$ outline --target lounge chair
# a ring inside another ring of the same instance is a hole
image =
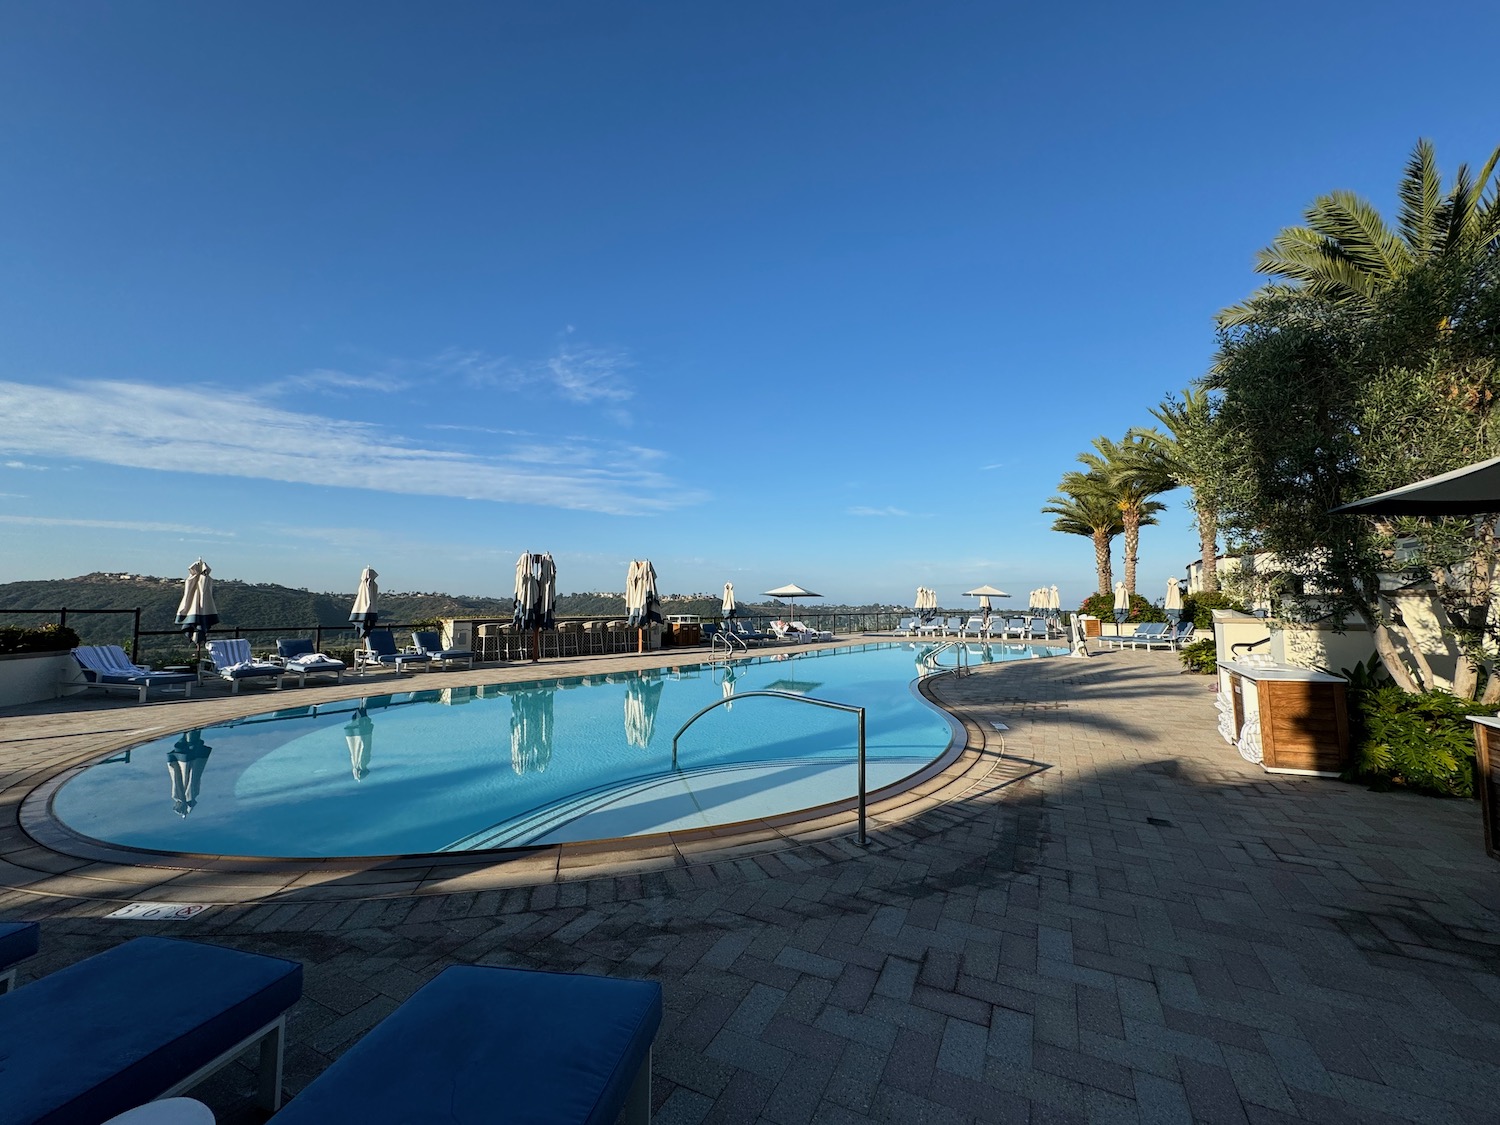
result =
[[[918,625],[917,630],[918,634],[922,636],[931,636],[936,637],[942,635],[944,631],[944,622],[939,618],[934,617],[923,621]]]
[[[901,618],[893,633],[911,637],[917,629],[917,619],[911,617]]]
[[[437,631],[413,631],[413,649],[418,653],[424,653],[435,663],[439,663],[446,669],[450,663],[463,663],[467,668],[472,668],[474,657],[473,651],[456,648],[446,649],[442,646],[440,635]]]
[[[302,966],[297,962],[190,941],[142,936],[31,982],[0,1000],[0,1120],[20,1122],[99,1122],[150,1101],[184,1092],[252,1047],[259,1045],[258,1102],[267,1111],[280,1106],[285,1013],[302,995]]]
[[[750,622],[734,618],[732,631],[734,636],[748,645],[763,645],[771,639],[766,632],[755,628]]]
[[[1182,620],[1170,629],[1164,638],[1171,649],[1180,649],[1191,643],[1195,632],[1195,623],[1191,620]]]
[[[1169,627],[1167,622],[1149,622],[1137,625],[1133,633],[1099,638],[1101,641],[1110,647],[1121,648],[1149,647],[1151,643],[1162,641]]]
[[[0,995],[12,990],[18,972],[17,965],[37,953],[39,946],[39,924],[35,922],[0,922]]]
[[[356,671],[361,671],[367,667],[394,667],[399,675],[410,665],[419,665],[430,671],[431,658],[429,654],[398,650],[393,635],[389,629],[373,629],[366,638],[366,648],[355,651]]]
[[[341,682],[346,666],[344,662],[315,651],[313,641],[307,638],[279,639],[277,643],[278,654],[277,658],[289,673],[297,675],[299,679],[299,686],[305,686],[307,677],[333,675],[336,682]]]
[[[830,630],[821,630],[813,628],[800,621],[791,621],[790,630],[802,635],[801,639],[809,642],[816,641],[828,641],[834,639],[834,633]]]
[[[286,668],[276,662],[255,660],[252,656],[250,642],[244,638],[209,640],[206,647],[208,653],[204,670],[206,674],[229,681],[232,685],[231,694],[237,694],[242,683],[248,680],[271,680],[278,691],[282,685],[282,677],[290,674]]]
[[[145,703],[150,687],[181,685],[184,690],[184,698],[190,697],[193,684],[199,683],[198,676],[190,672],[175,672],[153,671],[147,667],[132,663],[119,645],[80,646],[71,652],[78,664],[83,680],[67,681],[64,686],[94,688],[107,691],[123,688],[137,691],[140,702]]]
[[[1027,639],[1045,641],[1049,638],[1048,623],[1045,617],[1031,618],[1028,626]]]
[[[981,616],[974,616],[967,619],[960,630],[959,635],[965,638],[978,638],[983,636],[985,632],[985,619]]]
[[[1022,639],[1027,635],[1028,628],[1026,619],[1021,617],[1012,617],[1007,619],[1000,633],[1001,637]]]
[[[651,1115],[651,1052],[663,1013],[662,988],[657,982],[479,966],[452,966],[440,972],[304,1088],[273,1120],[273,1125],[324,1125],[329,1122],[359,1122],[364,1125],[435,1121],[466,1125],[504,1121],[576,1123],[580,1125],[646,1125]]]

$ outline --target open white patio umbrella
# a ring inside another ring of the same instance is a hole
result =
[[[1122,624],[1129,615],[1130,609],[1129,595],[1125,583],[1121,581],[1116,583],[1114,591],[1114,604],[1113,611],[1117,625]]]
[[[965,592],[965,596],[979,596],[984,625],[987,631],[991,614],[991,597],[1010,597],[1009,594],[990,585],[986,584]]]
[[[219,620],[213,593],[213,583],[209,566],[200,556],[190,567],[185,583],[184,592],[176,614],[176,623],[199,649],[203,644],[207,633]]]
[[[361,639],[366,638],[378,619],[377,607],[378,589],[376,582],[377,572],[367,566],[362,571],[349,617],[349,621],[353,624],[356,634]]]
[[[364,708],[360,707],[343,729],[351,763],[351,769],[355,779],[362,781],[369,771],[373,737],[373,721]]]
[[[763,596],[772,597],[793,601],[797,598],[802,597],[815,598],[823,595],[805,589],[795,584],[788,584],[771,591],[764,592]]]
[[[1170,578],[1167,582],[1167,586],[1164,604],[1164,611],[1169,620],[1175,623],[1179,621],[1182,613],[1182,596],[1178,579]]]

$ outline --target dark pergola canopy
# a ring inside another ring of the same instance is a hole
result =
[[[1333,508],[1332,513],[1376,515],[1403,515],[1437,517],[1500,513],[1500,458],[1495,458]]]

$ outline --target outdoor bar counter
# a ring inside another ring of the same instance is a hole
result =
[[[1349,764],[1350,744],[1346,695],[1347,681],[1342,677],[1294,666],[1245,661],[1228,661],[1219,663],[1219,731],[1247,760],[1259,763],[1268,772],[1338,777]]]
[[[1486,852],[1493,858],[1500,859],[1500,718],[1488,716],[1468,716],[1474,725],[1476,745],[1476,785],[1479,791]]]

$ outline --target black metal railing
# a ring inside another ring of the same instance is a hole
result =
[[[82,609],[70,607],[27,609],[6,607],[0,614],[50,617],[61,627],[71,626],[85,643],[124,641],[121,629],[100,630],[92,636],[83,619],[93,616],[129,616],[128,648],[133,661],[146,664],[179,663],[194,647],[179,628],[145,629],[141,626],[142,609]],[[763,627],[772,619],[800,620],[812,628],[842,636],[892,632],[902,616],[913,616],[910,610],[844,611],[819,612],[792,606],[780,607],[746,606],[737,618]],[[262,642],[268,651],[279,638],[311,638],[316,651],[351,650],[360,644],[353,625],[302,623],[264,626],[217,625],[210,636],[250,639],[253,647]],[[464,617],[451,619],[469,625],[477,645],[479,626],[510,626],[510,617]],[[605,622],[624,619],[624,615],[592,614],[557,619],[558,624],[581,625],[585,622]],[[710,642],[709,634],[725,629],[725,617],[717,615],[699,617],[704,645]],[[431,621],[412,623],[381,622],[377,626],[399,633],[429,626]],[[571,655],[555,644],[543,652],[556,655]]]

